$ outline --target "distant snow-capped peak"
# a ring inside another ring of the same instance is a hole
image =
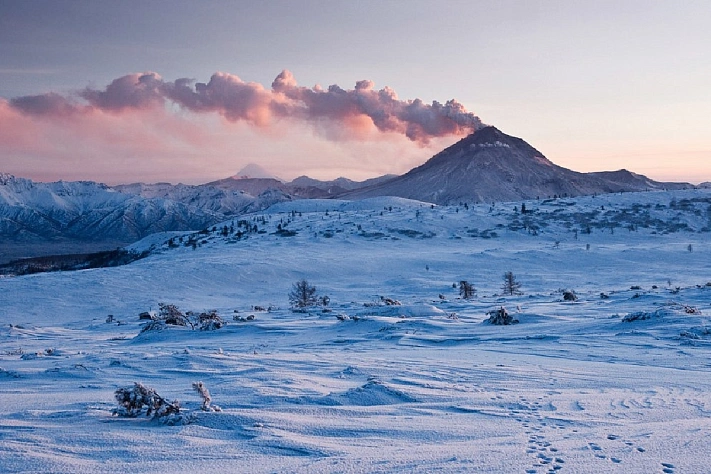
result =
[[[255,163],[250,163],[245,166],[236,173],[232,178],[237,179],[247,179],[251,178],[262,179],[275,179],[281,182],[285,182],[261,166]]]

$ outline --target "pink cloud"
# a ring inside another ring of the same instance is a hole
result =
[[[96,108],[107,111],[119,111],[127,109],[147,109],[162,105],[165,100],[163,88],[165,83],[158,74],[151,72],[139,74],[130,74],[114,80],[103,91],[87,88],[78,94]]]
[[[15,98],[9,103],[18,110],[32,116],[61,117],[96,111],[119,113],[131,110],[163,109],[167,101],[196,113],[217,113],[233,123],[243,121],[258,127],[271,127],[276,119],[300,120],[317,125],[316,130],[341,128],[341,132],[326,134],[332,139],[358,139],[363,136],[364,126],[373,127],[381,132],[401,134],[418,143],[425,144],[432,138],[470,133],[481,126],[481,120],[454,99],[442,104],[436,101],[426,104],[420,100],[399,100],[395,92],[387,87],[376,91],[373,81],[363,80],[356,82],[354,89],[347,90],[333,84],[325,90],[319,87],[310,88],[299,86],[291,73],[285,69],[275,78],[270,91],[257,83],[243,81],[238,76],[220,72],[213,74],[209,82],[203,83],[184,78],[168,83],[155,72],[129,74],[114,80],[103,90],[88,88],[78,92],[75,97],[65,97],[55,93]],[[322,122],[329,122],[325,128]]]
[[[9,104],[18,111],[29,115],[42,116],[52,116],[59,117],[71,115],[78,113],[83,109],[78,105],[65,97],[55,93],[48,93],[46,94],[26,96],[11,99]]]
[[[279,109],[279,113],[284,116],[296,116],[303,119],[316,121],[325,119],[341,121],[347,127],[348,119],[359,116],[368,117],[379,131],[403,134],[413,141],[424,144],[434,137],[468,134],[482,126],[481,120],[474,114],[466,111],[463,105],[455,100],[447,101],[444,105],[436,101],[431,104],[426,104],[419,99],[404,101],[398,99],[395,91],[387,87],[375,91],[373,82],[366,80],[358,81],[353,90],[345,90],[335,84],[326,89],[299,87],[290,71],[284,71],[272,82],[272,90],[290,100],[286,107]]]
[[[192,87],[192,81],[185,79],[179,79],[173,83],[165,84],[165,90],[168,98],[180,105],[194,112],[217,112],[230,121],[244,121],[260,127],[267,126],[271,121],[271,105],[276,102],[271,92],[265,89],[261,84],[244,82],[237,76],[225,73],[214,73],[208,83],[197,83]]]

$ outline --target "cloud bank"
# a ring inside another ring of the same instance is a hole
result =
[[[276,77],[269,90],[258,83],[246,82],[235,75],[220,72],[213,74],[207,84],[184,78],[168,82],[155,72],[131,74],[115,79],[103,90],[88,88],[66,96],[55,93],[18,97],[10,100],[9,105],[19,113],[34,117],[59,120],[99,112],[117,115],[132,111],[164,110],[167,106],[174,105],[198,114],[215,113],[232,122],[243,122],[259,128],[268,128],[280,119],[296,120],[316,125],[315,129],[336,128],[340,133],[325,134],[331,139],[357,139],[363,135],[363,128],[374,127],[377,131],[404,135],[410,140],[419,144],[426,144],[433,138],[471,133],[482,126],[481,120],[454,99],[442,103],[435,101],[428,105],[419,99],[399,100],[394,90],[387,87],[376,91],[373,81],[361,80],[350,91],[333,84],[325,89],[318,86],[311,88],[299,86],[291,72],[284,70]]]

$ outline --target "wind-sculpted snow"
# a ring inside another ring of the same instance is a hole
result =
[[[411,201],[381,199],[354,204],[333,201],[288,203],[216,225],[216,231],[158,233],[134,245],[136,251],[150,250],[149,257],[121,267],[0,278],[2,300],[0,332],[0,472],[492,472],[496,473],[707,472],[710,418],[711,287],[709,190],[642,193],[484,205],[437,206]],[[182,417],[174,426],[146,417],[113,417],[115,391],[136,382],[149,386],[167,400],[179,399]],[[166,325],[145,332],[141,312],[158,313],[160,303],[172,304],[185,314],[215,311],[229,324],[213,331]],[[304,277],[330,302],[297,313],[288,308],[291,284]],[[489,325],[487,312],[503,307],[520,322],[510,326]],[[191,384],[202,381],[221,412],[207,412]],[[503,296],[503,274],[511,270],[521,284],[521,294]],[[474,286],[474,296],[461,300],[457,284],[464,279]],[[564,301],[564,290],[574,291],[577,301]]]

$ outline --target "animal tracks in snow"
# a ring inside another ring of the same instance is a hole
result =
[[[544,394],[526,395],[517,396],[514,402],[507,405],[509,417],[519,423],[525,436],[525,452],[530,460],[529,467],[524,470],[528,474],[552,474],[566,471],[566,465],[579,466],[581,462],[588,463],[592,469],[597,469],[601,472],[623,469],[614,467],[627,465],[627,469],[637,470],[642,466],[650,472],[655,472],[654,466],[661,466],[661,473],[672,474],[677,471],[673,464],[655,459],[646,448],[638,443],[639,438],[612,431],[605,432],[597,429],[585,430],[585,423],[592,428],[599,422],[592,417],[588,418],[588,414],[581,401],[571,401],[564,393]],[[590,439],[590,435],[598,433],[598,439]],[[561,411],[557,407],[565,407]],[[560,394],[560,400],[555,399]],[[581,419],[586,421],[581,425]]]

